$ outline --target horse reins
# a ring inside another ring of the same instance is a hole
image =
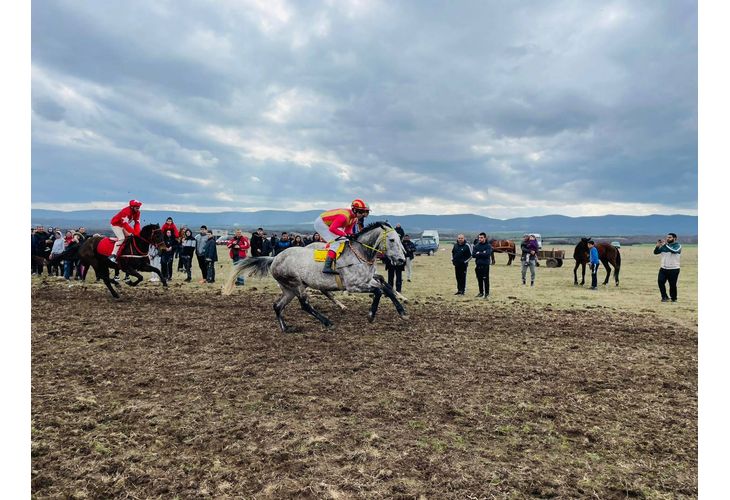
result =
[[[388,233],[395,230],[390,228],[390,231],[383,229],[381,235],[376,243],[377,247],[370,246],[358,241],[358,243],[364,247],[372,250],[379,254],[383,251],[378,248],[383,240],[386,238]],[[374,257],[372,261],[362,257],[352,245],[352,243],[348,239],[348,243],[353,253],[360,262],[365,263],[372,266],[375,262]]]
[[[119,257],[134,258],[143,258],[148,256],[147,252],[143,252],[138,246],[136,240],[137,237],[149,245],[147,246],[153,246],[152,242],[138,235],[132,235],[132,245],[134,250],[135,248],[140,255],[134,255],[136,254],[128,255],[123,255]],[[159,231],[161,232],[161,229],[156,229],[151,232],[152,235]]]

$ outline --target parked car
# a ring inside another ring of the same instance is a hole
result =
[[[434,239],[437,245],[438,246],[440,242],[439,239],[439,234],[437,230],[424,230],[422,233],[421,238],[430,238]]]
[[[438,251],[439,245],[435,238],[426,236],[421,238],[415,239],[414,242],[416,248],[415,255],[419,255],[426,254],[430,256]]]

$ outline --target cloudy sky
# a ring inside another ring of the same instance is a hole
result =
[[[568,215],[697,213],[697,5],[692,1],[427,2],[232,0],[98,2],[50,0],[32,3],[32,207],[57,209],[120,208],[132,197],[142,200],[145,208],[198,211],[331,208],[345,205],[354,197],[366,198],[375,213],[474,213],[502,218],[559,213]]]

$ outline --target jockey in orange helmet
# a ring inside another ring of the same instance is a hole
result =
[[[129,234],[139,235],[141,227],[139,222],[141,202],[134,199],[130,201],[128,206],[124,208],[111,219],[111,227],[117,239],[109,259],[112,262],[116,263],[117,253],[125,239]]]
[[[369,206],[362,199],[354,199],[350,208],[344,208],[329,210],[322,213],[314,223],[314,228],[320,235],[323,241],[328,242],[329,248],[323,270],[324,273],[331,274],[339,274],[332,267],[343,238],[353,234],[355,225],[369,214]]]

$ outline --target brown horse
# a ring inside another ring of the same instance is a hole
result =
[[[159,276],[163,286],[167,287],[166,280],[159,270],[151,265],[148,255],[149,246],[154,246],[161,250],[165,249],[161,230],[158,224],[153,224],[142,227],[139,235],[131,235],[126,238],[123,246],[118,254],[117,264],[110,262],[106,253],[100,253],[99,249],[100,243],[105,242],[102,246],[109,247],[113,244],[104,236],[96,236],[85,240],[78,251],[78,256],[84,265],[93,267],[97,277],[102,279],[114,298],[120,298],[118,294],[111,285],[120,286],[118,281],[110,279],[109,269],[119,269],[135,277],[137,280],[127,283],[131,286],[136,286],[144,279],[138,271],[153,272]],[[64,259],[64,252],[56,258]]]
[[[498,240],[494,239],[489,241],[492,246],[491,262],[493,266],[496,263],[494,253],[508,253],[508,261],[507,265],[511,265],[516,256],[516,250],[515,243],[510,240]]]
[[[610,264],[614,269],[615,286],[619,286],[619,275],[621,263],[621,257],[619,249],[608,243],[602,242],[595,245],[598,251],[600,260],[606,269],[607,273],[603,284],[607,286],[611,272]],[[578,285],[577,274],[578,267],[582,265],[582,279],[580,285],[585,285],[585,274],[586,266],[590,260],[588,244],[589,238],[581,238],[581,240],[576,246],[574,252],[574,258],[576,262],[574,269],[574,285]]]

